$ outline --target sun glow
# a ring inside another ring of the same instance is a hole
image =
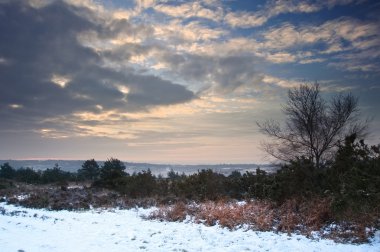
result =
[[[18,109],[23,108],[23,105],[19,104],[10,104],[9,107],[13,109]]]
[[[61,88],[65,88],[71,80],[69,77],[61,75],[55,74],[53,74],[51,78],[51,81],[55,84],[61,87]]]

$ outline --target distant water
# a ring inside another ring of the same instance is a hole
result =
[[[158,175],[166,176],[169,171],[172,170],[181,174],[184,173],[187,175],[195,173],[203,169],[211,169],[216,172],[227,175],[234,171],[238,171],[244,174],[246,171],[255,172],[258,167],[268,172],[273,172],[277,169],[273,165],[265,164],[257,165],[259,164],[230,164],[208,165],[183,165],[161,164],[137,163],[124,162],[127,172],[131,174],[135,172],[139,172],[150,169],[153,174],[157,176]],[[49,168],[53,168],[56,163],[63,171],[75,172],[80,169],[84,161],[85,160],[0,160],[0,164],[7,162],[14,168],[28,167],[37,170],[45,170]],[[100,166],[105,162],[103,161],[97,161]]]

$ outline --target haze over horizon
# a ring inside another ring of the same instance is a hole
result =
[[[373,0],[355,0],[297,1],[293,0],[261,1],[228,0],[180,1],[130,0],[0,0],[0,159],[43,159],[84,160],[92,158],[103,160],[112,157],[131,162],[180,164],[265,163],[269,161],[260,149],[260,142],[265,139],[256,126],[256,122],[271,118],[282,120],[281,105],[285,103],[288,89],[303,83],[320,83],[324,98],[341,92],[350,92],[359,98],[359,103],[363,116],[372,118],[368,143],[380,144],[380,120],[378,111],[380,104],[380,2]]]

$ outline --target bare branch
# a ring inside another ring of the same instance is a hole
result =
[[[257,124],[262,132],[273,139],[274,143],[264,144],[264,149],[267,153],[276,158],[284,161],[288,161],[301,156],[309,157],[319,168],[325,160],[328,160],[339,142],[346,136],[352,133],[355,133],[360,136],[364,136],[368,126],[368,121],[361,121],[359,118],[358,99],[350,94],[344,95],[338,94],[328,103],[321,97],[319,84],[310,85],[303,85],[288,91],[288,100],[283,109],[286,119],[285,127],[281,127],[279,122],[270,120]]]

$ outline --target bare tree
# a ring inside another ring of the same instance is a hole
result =
[[[339,142],[347,136],[355,133],[359,137],[364,137],[368,125],[368,121],[362,122],[359,117],[358,99],[350,94],[345,95],[339,94],[334,96],[329,103],[321,97],[319,83],[312,85],[301,85],[288,91],[288,100],[283,109],[286,118],[285,125],[281,126],[278,122],[271,120],[266,121],[263,123],[257,123],[261,131],[275,141],[262,144],[265,151],[272,156],[283,161],[289,161],[302,156],[309,158],[314,162],[317,168],[320,168],[335,150]]]

